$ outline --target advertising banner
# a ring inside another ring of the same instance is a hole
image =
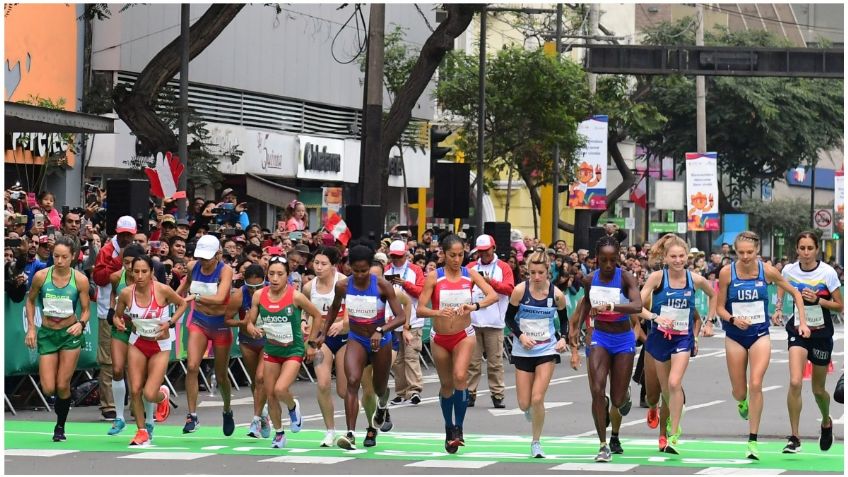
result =
[[[718,202],[717,153],[713,152],[703,153],[686,153],[686,178],[688,231],[716,231],[720,229],[720,220]]]
[[[845,190],[844,185],[844,170],[836,170],[834,178],[834,208],[836,213],[842,215],[844,214],[844,194]]]
[[[322,205],[321,209],[322,215],[322,223],[326,223],[330,215],[339,214],[342,206],[343,191],[343,187],[322,187]]]
[[[608,117],[604,115],[597,115],[579,124],[577,132],[585,138],[586,143],[580,154],[578,161],[576,175],[577,180],[569,186],[569,194],[568,207],[576,209],[606,209],[607,159],[608,125]]]
[[[297,169],[297,178],[304,179],[331,181],[344,181],[344,166],[343,162],[345,146],[345,141],[339,140],[300,135],[298,139],[299,155]]]

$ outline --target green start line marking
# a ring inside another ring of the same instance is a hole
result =
[[[594,464],[601,470],[604,464],[595,464],[593,460],[598,450],[598,444],[595,438],[577,438],[543,437],[541,442],[548,458],[536,459],[530,457],[530,438],[525,436],[501,436],[466,434],[466,444],[455,456],[444,452],[444,436],[440,434],[396,431],[378,434],[377,447],[363,448],[364,429],[357,433],[357,450],[345,451],[336,447],[319,448],[325,429],[306,429],[298,433],[287,432],[287,449],[271,449],[271,439],[254,439],[245,436],[245,429],[240,426],[232,437],[223,436],[218,422],[201,425],[195,433],[183,435],[180,425],[157,424],[154,433],[154,443],[145,448],[132,448],[127,446],[137,430],[131,422],[119,436],[107,436],[110,423],[68,423],[66,427],[67,442],[54,443],[51,439],[54,422],[5,420],[5,449],[66,450],[84,452],[111,452],[129,454],[137,452],[218,454],[227,455],[324,457],[327,463],[338,462],[341,458],[418,461],[447,460],[484,460],[505,463],[550,464]],[[820,452],[816,439],[803,440],[804,450],[798,454],[782,454],[783,440],[763,440],[759,442],[760,461],[745,459],[746,443],[743,439],[737,441],[693,440],[682,439],[679,447],[680,455],[659,453],[656,440],[623,438],[624,455],[613,455],[613,463],[636,465],[697,468],[722,467],[749,469],[766,468],[790,471],[844,473],[844,446],[836,442],[828,452]]]

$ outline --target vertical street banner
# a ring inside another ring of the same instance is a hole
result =
[[[329,217],[334,214],[339,214],[342,206],[342,201],[343,187],[322,187],[322,223],[326,223]]]
[[[716,231],[720,229],[720,220],[718,202],[717,153],[713,152],[705,153],[686,153],[686,184],[688,231]]]
[[[575,175],[576,181],[569,186],[569,192],[568,207],[576,209],[606,209],[607,159],[608,127],[608,115],[596,115],[591,118],[580,123],[577,132],[585,138],[586,143],[580,154]]]
[[[844,194],[845,190],[844,183],[844,170],[835,170],[834,185],[834,208],[836,213],[841,215],[844,214]]]

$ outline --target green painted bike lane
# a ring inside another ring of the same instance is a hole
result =
[[[296,434],[287,431],[287,447],[283,449],[270,449],[271,439],[254,439],[243,436],[247,429],[239,426],[233,436],[224,437],[218,426],[201,426],[195,434],[183,435],[179,425],[156,425],[153,445],[143,448],[130,448],[128,443],[134,434],[135,426],[130,424],[120,436],[107,436],[108,423],[69,423],[66,432],[68,441],[54,444],[51,440],[54,422],[6,420],[5,425],[5,449],[59,449],[86,452],[188,452],[212,454],[257,456],[304,455],[328,457],[352,457],[358,459],[402,460],[406,461],[459,459],[464,460],[492,460],[504,463],[551,464],[570,463],[591,464],[598,448],[597,441],[591,438],[571,438],[543,437],[542,442],[547,458],[535,459],[529,457],[529,438],[525,436],[495,436],[467,434],[465,447],[456,455],[448,455],[443,448],[443,436],[431,433],[400,432],[380,433],[377,447],[365,449],[361,444],[362,435],[357,435],[358,450],[352,451],[319,447],[324,430],[304,430]],[[690,440],[682,439],[677,456],[657,452],[656,440],[638,439],[622,439],[625,454],[613,456],[613,463],[652,466],[698,468],[715,467],[781,469],[789,471],[844,473],[844,446],[836,442],[828,452],[820,452],[817,441],[810,439],[803,442],[804,450],[799,454],[782,454],[783,441],[763,440],[759,446],[761,461],[745,459],[745,441]]]

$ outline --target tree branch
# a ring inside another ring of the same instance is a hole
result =
[[[622,176],[622,182],[611,192],[607,194],[606,202],[607,207],[604,211],[592,211],[592,225],[596,224],[601,215],[606,212],[612,210],[616,201],[620,197],[632,187],[635,182],[635,176],[632,171],[628,168],[616,142],[614,141],[608,141],[608,151]]]

